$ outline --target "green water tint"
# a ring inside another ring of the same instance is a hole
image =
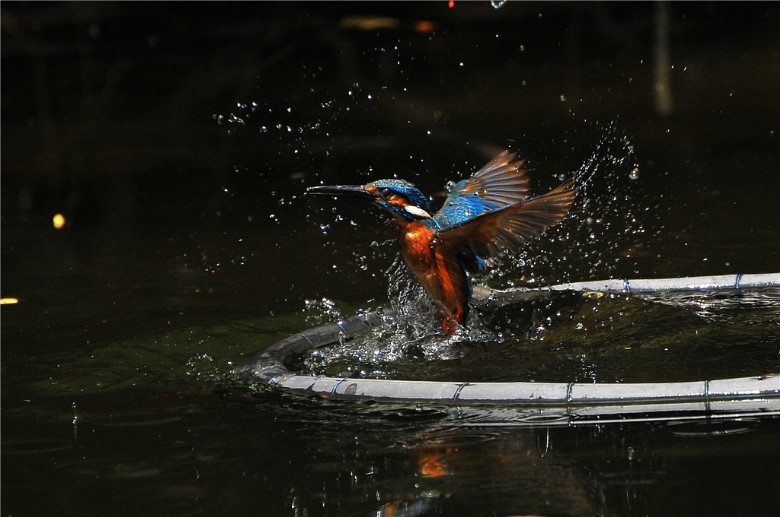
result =
[[[669,4],[672,114],[654,111],[654,18],[661,4],[533,4],[510,1],[497,11],[487,2],[395,4],[251,3],[185,8],[164,4],[130,10],[120,4],[3,3],[3,111],[2,296],[20,300],[2,308],[2,507],[5,515],[261,515],[295,517],[370,515],[415,507],[426,515],[772,515],[780,505],[780,418],[770,417],[688,422],[571,423],[503,408],[451,408],[310,399],[248,388],[229,374],[272,343],[313,326],[392,304],[403,318],[371,335],[292,359],[302,372],[416,379],[601,381],[674,381],[780,371],[777,291],[595,297],[567,294],[493,311],[475,310],[469,332],[442,340],[432,307],[408,274],[390,268],[398,252],[393,226],[369,206],[314,204],[302,195],[309,185],[361,183],[396,176],[413,182],[429,195],[470,174],[502,148],[530,160],[533,193],[540,193],[578,173],[591,179],[569,218],[477,282],[496,288],[609,278],[661,278],[779,271],[777,144],[777,4]],[[390,21],[398,25],[365,30],[355,22]],[[67,218],[64,229],[51,227],[55,212]]]
[[[45,380],[40,380],[30,385],[33,390],[51,395],[62,394],[91,394],[111,392],[142,391],[152,397],[173,397],[180,390],[207,393],[216,386],[230,381],[230,371],[259,350],[286,335],[291,328],[307,326],[304,313],[293,313],[241,320],[218,325],[191,326],[157,335],[151,334],[101,346],[85,354],[63,359]]]
[[[307,371],[334,376],[450,381],[625,382],[665,382],[746,376],[778,371],[777,341],[779,333],[780,289],[757,289],[738,294],[722,292],[704,292],[695,294],[659,293],[651,296],[639,295],[556,293],[549,299],[522,303],[491,311],[474,311],[469,329],[449,339],[438,335],[436,327],[425,321],[400,321],[344,344],[330,346],[309,352],[302,365]],[[420,327],[428,329],[428,335],[420,334]]]
[[[303,372],[334,376],[446,381],[629,382],[659,382],[747,376],[778,371],[777,339],[780,334],[780,289],[765,288],[734,292],[665,293],[643,294],[554,293],[550,298],[520,303],[495,310],[473,309],[470,327],[450,338],[441,336],[434,318],[435,309],[420,292],[414,292],[417,311],[353,340],[312,350],[292,362]],[[290,329],[303,329],[358,312],[356,308],[318,299],[301,312],[235,321],[221,325],[194,327],[109,344],[59,363],[46,379],[32,382],[29,389],[50,396],[141,392],[152,402],[206,395],[215,387],[235,384],[230,373],[258,351],[291,333]],[[127,422],[138,422],[133,415],[126,416]]]

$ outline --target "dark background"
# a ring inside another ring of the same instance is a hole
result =
[[[597,175],[625,177],[635,165],[642,174],[620,206],[592,207],[577,219],[635,212],[648,231],[644,237],[610,243],[629,222],[618,219],[606,230],[600,263],[613,264],[630,249],[641,249],[625,266],[598,267],[581,252],[581,269],[570,273],[572,281],[603,276],[687,276],[776,270],[779,246],[770,236],[777,222],[777,122],[780,111],[778,8],[774,3],[508,3],[497,9],[487,2],[367,3],[2,3],[2,174],[3,296],[50,298],[59,278],[106,295],[95,303],[96,314],[111,302],[119,331],[137,323],[144,303],[159,304],[161,290],[173,291],[172,312],[188,306],[218,320],[233,311],[260,312],[300,307],[303,297],[329,296],[358,302],[385,297],[382,273],[395,251],[387,246],[372,254],[368,243],[391,238],[381,216],[367,207],[302,198],[306,186],[320,182],[353,183],[399,174],[435,194],[446,181],[465,176],[501,149],[510,148],[531,162],[536,192],[555,184],[554,175],[575,171],[596,154],[607,165]],[[606,200],[627,188],[611,179],[597,187],[596,199]],[[68,224],[60,233],[51,228],[52,215],[62,212]],[[73,314],[65,283],[63,317]],[[609,165],[610,152],[627,162]],[[666,96],[658,95],[658,81],[665,85]],[[96,297],[77,298],[87,307]]]
[[[541,156],[571,152],[572,129],[593,120],[616,123],[634,140],[645,160],[668,154],[674,177],[700,175],[719,152],[712,133],[726,135],[731,144],[743,148],[743,159],[729,180],[761,185],[776,164],[777,155],[762,153],[773,140],[778,107],[777,7],[771,3],[675,3],[668,5],[671,105],[659,113],[655,91],[656,8],[650,3],[510,3],[496,10],[486,2],[463,2],[450,9],[442,2],[373,4],[339,3],[21,3],[3,3],[2,95],[3,167],[3,217],[67,211],[73,222],[104,223],[108,221],[159,223],[161,217],[185,220],[207,217],[234,200],[219,188],[229,184],[242,201],[261,198],[271,190],[297,194],[302,186],[289,180],[292,172],[312,175],[348,156],[347,148],[415,147],[400,154],[418,154],[428,146],[455,152],[479,141],[500,147],[533,139],[533,148],[520,151]],[[230,113],[246,117],[251,110],[236,105],[258,103],[257,111],[235,135],[228,132]],[[277,133],[276,124],[307,129],[292,136]],[[363,163],[338,170],[347,180]],[[689,127],[709,127],[705,138]],[[226,121],[220,126],[213,115],[222,115]],[[361,99],[348,99],[348,89]],[[430,129],[434,138],[421,138]]]
[[[527,274],[545,281],[775,272],[779,269],[780,4],[767,2],[611,3],[454,2],[403,3],[2,2],[2,295],[20,302],[2,307],[3,514],[216,514],[321,515],[373,514],[380,505],[427,489],[413,465],[428,447],[464,451],[450,463],[443,514],[648,515],[766,514],[777,509],[777,421],[755,419],[737,428],[675,428],[653,423],[573,429],[452,429],[446,413],[329,406],[271,397],[238,404],[227,372],[255,352],[306,326],[388,302],[386,270],[396,254],[392,231],[370,207],[302,197],[308,184],[362,182],[398,174],[434,194],[448,181],[464,177],[500,150],[510,148],[531,161],[533,190],[540,193],[593,160],[597,164],[588,207],[580,204],[559,231],[574,236],[566,243],[541,242],[531,249],[537,270],[519,269],[496,283]],[[715,344],[663,360],[651,347],[640,375],[690,380],[701,363],[740,367],[751,360],[738,341],[756,345],[762,366],[776,361],[777,333],[769,317],[752,335],[746,305],[735,308],[733,326],[714,327],[682,310],[648,308],[670,318],[659,323],[634,306],[636,320],[621,327],[635,337],[684,342],[701,329]],[[771,315],[777,303],[757,297],[755,302]],[[589,247],[590,219],[603,221]],[[508,367],[495,353],[485,369]],[[66,227],[54,229],[52,216],[63,214]]]

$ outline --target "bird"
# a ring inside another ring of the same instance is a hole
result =
[[[485,271],[501,256],[518,252],[528,242],[565,218],[580,188],[573,179],[566,180],[546,194],[531,197],[525,160],[518,160],[513,152],[503,151],[469,177],[450,185],[446,199],[440,209],[431,216],[431,201],[414,184],[402,179],[381,179],[362,185],[318,185],[307,188],[306,194],[364,198],[391,214],[399,229],[400,252],[405,263],[440,310],[442,331],[446,335],[453,335],[459,327],[465,327],[472,293],[470,276]]]

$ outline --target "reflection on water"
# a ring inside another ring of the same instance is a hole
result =
[[[26,388],[37,394],[22,408],[6,410],[6,415],[34,415],[39,423],[25,438],[4,441],[4,455],[41,469],[55,457],[57,476],[99,486],[130,483],[128,490],[144,490],[144,504],[175,505],[185,511],[245,511],[261,500],[270,515],[564,515],[674,513],[679,509],[716,511],[721,491],[740,483],[748,470],[760,468],[763,476],[780,475],[766,470],[766,457],[778,451],[778,420],[744,416],[691,422],[688,417],[657,418],[650,422],[619,418],[576,422],[567,416],[496,408],[450,408],[304,400],[235,386],[228,377],[236,358],[253,354],[261,342],[272,343],[277,317],[194,327],[101,347],[61,364],[51,378]],[[446,346],[459,350],[459,358],[408,355],[365,366],[415,378],[444,378],[468,373],[501,380],[548,375],[557,379],[596,374],[599,380],[614,374],[644,381],[668,375],[670,379],[699,378],[708,368],[686,361],[666,359],[674,342],[692,358],[728,372],[776,361],[777,341],[766,342],[762,360],[759,341],[747,346],[732,337],[750,331],[755,339],[770,339],[776,330],[777,290],[743,291],[738,312],[732,295],[699,293],[695,296],[671,293],[649,301],[637,296],[593,297],[562,293],[534,308],[558,319],[524,317],[528,339],[507,338],[501,343],[474,343],[468,335]],[[691,476],[692,469],[707,469],[707,498],[694,508],[664,494],[681,488],[702,490],[699,476]],[[616,316],[621,312],[650,325],[670,327],[667,339],[655,330],[649,343],[647,327],[634,332]],[[511,307],[506,315],[479,315],[510,332],[519,310]],[[73,499],[75,493],[57,495],[77,509],[87,502],[99,510],[107,503],[98,497]],[[311,305],[284,323],[292,330],[309,324]],[[350,345],[333,347],[346,365],[368,361],[348,352]],[[571,338],[611,320],[619,327],[591,333],[585,342]],[[699,303],[709,297],[715,318],[695,313]],[[741,314],[753,323],[724,333]],[[746,504],[758,511],[768,503],[766,497]],[[586,369],[580,355],[595,354]],[[550,348],[551,340],[573,341]],[[323,303],[320,310],[333,311],[333,304]],[[630,351],[626,343],[646,350]]]
[[[125,507],[131,514],[151,506],[190,512],[248,512],[260,505],[270,515],[394,515],[393,511],[454,515],[612,515],[715,511],[729,492],[745,486],[744,476],[753,469],[776,480],[778,463],[766,459],[779,449],[777,421],[741,419],[737,422],[595,425],[582,428],[556,427],[461,426],[462,416],[433,408],[381,407],[368,404],[318,403],[226,390],[219,399],[207,393],[172,392],[165,397],[81,396],[78,437],[71,433],[69,407],[60,423],[49,412],[26,440],[5,440],[3,454],[21,460],[32,469],[53,469],[58,486],[96,486],[109,489],[129,483],[128,490],[143,490],[144,500],[128,499]],[[111,509],[98,494],[87,495],[77,488],[33,499],[27,509],[40,510],[42,502],[98,512]],[[708,498],[697,497],[697,507],[664,494],[679,490],[706,491]],[[762,504],[771,504],[772,497],[766,492],[761,498],[740,502],[746,510],[761,512]],[[37,436],[56,435],[57,425],[63,428],[58,443]],[[687,475],[694,467],[708,473],[706,478]],[[18,475],[29,478],[32,472],[25,470]]]
[[[132,514],[151,505],[188,512],[247,512],[260,502],[270,515],[609,515],[717,512],[725,494],[745,485],[744,477],[755,471],[776,479],[774,456],[780,447],[777,419],[743,417],[692,422],[674,418],[645,422],[619,418],[578,424],[567,415],[536,415],[508,409],[399,406],[297,399],[270,392],[255,393],[230,382],[229,372],[236,363],[279,335],[311,324],[311,305],[283,320],[277,316],[190,327],[102,346],[58,364],[48,379],[15,388],[13,394],[28,397],[22,406],[5,408],[6,427],[3,454],[7,461],[25,463],[20,479],[35,479],[37,471],[53,471],[54,481],[72,487],[28,505],[32,510],[61,505],[98,512],[111,510],[110,502],[95,494],[86,498],[79,486],[144,492],[143,502],[127,504]],[[548,376],[554,379],[621,376],[635,380],[697,378],[724,368],[723,374],[763,364],[770,370],[777,353],[778,290],[750,290],[741,294],[709,293],[603,297],[563,293],[525,309],[508,308],[496,314],[480,314],[484,327],[501,326],[508,334],[503,342],[477,343],[468,335],[446,346],[459,357],[422,357],[413,353],[375,363],[337,346],[342,362],[415,378],[444,378],[469,374],[499,380]],[[767,493],[742,505],[758,513],[776,501]],[[694,507],[669,492],[704,490]],[[33,417],[37,424],[21,438],[15,423]],[[668,359],[678,345],[691,360]],[[638,320],[666,331],[632,329]],[[511,326],[520,320],[525,326],[523,341]],[[697,314],[702,301],[709,300],[710,315]],[[705,489],[693,472],[707,472]],[[334,311],[333,303],[321,303],[319,310]],[[750,332],[752,343],[735,338]],[[582,363],[582,354],[592,354],[590,363]],[[589,332],[587,340],[572,338]]]
[[[321,413],[322,407],[309,407],[309,427],[302,432],[308,443],[302,454],[312,456],[307,465],[311,467],[293,482],[289,502],[299,513],[337,513],[394,515],[392,511],[406,511],[400,515],[431,515],[564,515],[672,513],[680,509],[695,510],[689,505],[661,497],[668,490],[702,488],[699,479],[684,479],[673,489],[665,481],[693,464],[718,470],[707,477],[711,490],[726,489],[740,473],[730,470],[735,463],[730,447],[742,447],[761,439],[776,448],[776,422],[749,421],[699,424],[630,424],[581,428],[556,428],[460,427],[451,415],[424,409],[361,408],[347,405],[327,408],[327,417]],[[698,508],[714,512],[721,497],[708,490],[715,497]],[[760,462],[761,447],[755,445],[744,451],[755,462]],[[343,420],[349,421],[351,433],[344,433]],[[694,442],[694,434],[707,441]]]
[[[228,373],[264,347],[313,324],[392,304],[403,317],[370,337],[297,358],[309,372],[416,379],[633,381],[687,380],[778,371],[778,292],[772,290],[600,297],[566,293],[497,310],[474,310],[471,328],[446,341],[430,321],[430,305],[397,262],[392,230],[369,207],[315,205],[301,197],[306,185],[365,182],[382,177],[405,177],[429,193],[470,173],[498,151],[509,148],[531,161],[534,192],[543,192],[563,175],[581,175],[588,183],[572,217],[480,280],[496,288],[617,277],[661,277],[777,271],[780,257],[777,211],[777,4],[670,4],[665,11],[669,45],[659,50],[653,5],[473,2],[396,4],[267,3],[128,6],[120,3],[2,3],[2,447],[3,513],[10,515],[416,515],[768,515],[780,507],[778,419],[576,423],[545,415],[304,400],[236,385]],[[674,110],[658,112],[654,84],[662,77]],[[657,53],[674,67],[658,71]]]

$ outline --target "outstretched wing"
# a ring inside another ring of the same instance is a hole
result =
[[[441,246],[457,250],[469,248],[478,256],[484,258],[494,258],[506,252],[517,251],[526,242],[539,235],[549,227],[561,221],[568,212],[578,191],[573,180],[568,180],[546,194],[481,215],[468,221],[439,230],[438,237]]]
[[[476,172],[467,180],[463,180],[456,184],[449,194],[442,207],[433,217],[439,227],[447,227],[459,224],[486,212],[498,209],[505,206],[514,204],[527,198],[529,194],[529,183],[525,173],[524,161],[515,159],[515,155],[505,150]]]

